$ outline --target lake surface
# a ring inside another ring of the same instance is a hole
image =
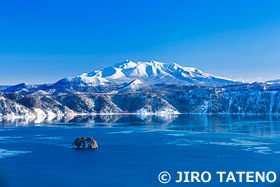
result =
[[[29,123],[24,121],[4,122],[0,123],[0,186],[80,186],[84,185],[91,186],[277,186],[279,178],[275,183],[246,183],[220,182],[216,171],[253,171],[266,172],[273,171],[279,175],[280,161],[280,120],[278,116],[244,116],[234,115],[216,116],[194,115],[158,116],[108,115],[102,116],[79,116],[73,119],[68,119],[39,123]],[[177,171],[208,171],[213,175],[210,183],[176,183],[177,177]],[[92,137],[99,143],[99,149],[93,150],[79,150],[70,148],[73,141],[79,136]],[[159,183],[158,174],[165,170],[171,174],[171,181],[167,184]]]

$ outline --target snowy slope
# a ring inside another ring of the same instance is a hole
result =
[[[120,89],[119,90],[118,92],[120,93],[125,92],[133,92],[140,91],[145,88],[148,87],[148,84],[146,84],[143,82],[137,79],[131,82],[127,85]]]
[[[102,72],[98,71],[93,75],[91,74],[84,73],[81,75],[74,77],[65,78],[59,81],[63,83],[68,83],[70,82],[79,84],[83,85],[98,86],[104,85],[109,81],[104,78],[102,78]]]

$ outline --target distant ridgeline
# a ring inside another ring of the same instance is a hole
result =
[[[254,83],[242,83],[229,79],[215,76],[204,73],[197,69],[184,67],[174,63],[167,64],[153,61],[151,62],[140,62],[136,63],[129,61],[125,62],[100,70],[74,77],[63,79],[53,84],[35,85],[25,84],[21,84],[13,86],[0,86],[0,120],[12,120],[17,118],[42,120],[46,119],[50,120],[63,117],[71,117],[81,114],[100,114],[133,113],[140,115],[147,115],[151,114],[160,115],[166,115],[183,113],[196,114],[200,113],[207,114],[280,114],[280,106],[279,81],[274,81]]]
[[[101,114],[124,113],[136,113],[140,115],[147,115],[151,114],[160,115],[166,115],[184,113],[225,114],[275,114],[280,114],[280,91],[274,87],[266,90],[262,87],[236,87],[234,88],[213,88],[197,89],[189,91],[185,91],[170,93],[137,93],[115,94],[69,94],[57,96],[51,95],[37,95],[13,93],[2,92],[0,95],[0,118],[7,120],[17,118],[23,118],[33,120],[37,118],[42,119],[46,118],[50,120],[59,117],[72,117],[78,114]]]

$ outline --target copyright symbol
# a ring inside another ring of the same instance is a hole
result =
[[[158,176],[159,181],[164,184],[168,183],[170,181],[171,177],[169,173],[165,171],[161,172]]]

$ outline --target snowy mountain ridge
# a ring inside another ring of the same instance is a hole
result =
[[[103,69],[93,71],[76,76],[64,78],[52,84],[44,84],[38,85],[23,83],[12,86],[0,86],[0,92],[9,92],[26,94],[47,95],[79,94],[92,93],[115,93],[143,93],[147,92],[158,93],[170,93],[180,91],[186,91],[200,88],[217,88],[225,87],[223,88],[235,87],[240,89],[247,87],[257,87],[261,86],[263,87],[280,86],[280,81],[278,80],[263,82],[246,83],[240,82],[227,78],[220,77],[208,74],[198,69],[190,67],[184,67],[173,62],[169,63],[157,62],[158,61],[142,62],[134,62],[127,60],[126,61],[112,65]]]
[[[103,86],[109,83],[113,82],[118,84],[130,82],[136,79],[149,84],[154,84],[167,82],[170,84],[195,85],[214,86],[220,86],[228,84],[233,84],[238,82],[231,79],[214,76],[203,72],[195,68],[184,67],[172,62],[173,63],[164,63],[155,61],[147,62],[134,62],[126,60],[126,61],[114,65],[103,69],[104,70],[99,70],[73,77],[67,78],[60,80],[63,82],[72,82],[79,83],[84,85],[89,84],[93,86]]]
[[[0,120],[8,121],[18,119],[31,120],[37,122],[65,119],[69,121],[76,116],[86,115],[110,114],[136,114],[142,117],[149,115],[163,116],[166,117],[182,113],[189,114],[220,114],[261,115],[273,114],[274,115],[280,115],[280,89],[278,86],[274,87],[267,87],[253,87],[212,88],[195,89],[193,90],[170,93],[136,93],[96,94],[92,93],[84,94],[45,95],[0,92]]]

